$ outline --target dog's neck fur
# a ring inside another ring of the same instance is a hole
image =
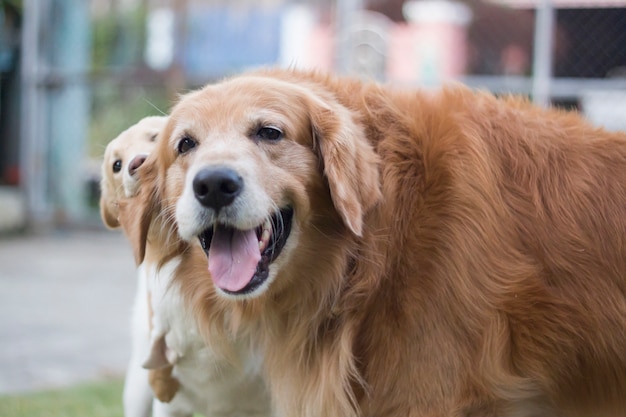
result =
[[[341,302],[343,287],[346,283],[346,270],[351,270],[351,258],[357,245],[346,246],[344,240],[349,233],[343,227],[336,225],[328,228],[326,237],[335,235],[333,244],[331,239],[325,253],[300,259],[298,269],[319,272],[302,277],[308,282],[323,277],[328,279],[323,285],[312,285],[306,288],[293,286],[281,293],[275,293],[255,299],[234,302],[218,296],[212,285],[206,285],[207,276],[206,259],[192,262],[181,261],[180,277],[187,277],[180,283],[188,288],[182,292],[187,298],[187,303],[194,306],[196,314],[204,323],[200,328],[209,344],[233,337],[223,334],[230,329],[240,339],[249,337],[255,348],[263,350],[265,367],[272,392],[290,393],[273,399],[278,410],[298,411],[295,415],[306,417],[339,415],[357,417],[357,397],[363,390],[354,360],[352,346],[354,333],[353,326],[345,312],[336,308]],[[300,375],[308,375],[314,384],[298,379]],[[324,256],[328,261],[321,264],[312,260]],[[187,251],[182,258],[193,256],[195,251]],[[331,368],[321,366],[321,362],[334,364]],[[324,401],[309,402],[311,398],[323,398]],[[313,377],[312,372],[322,372]],[[276,339],[285,342],[276,344]],[[307,320],[303,326],[302,318]]]
[[[299,416],[310,417],[324,415],[356,416],[358,399],[353,387],[360,387],[362,382],[353,359],[353,337],[352,325],[344,311],[339,310],[343,288],[346,282],[346,270],[350,268],[350,248],[338,245],[333,249],[331,244],[326,253],[311,257],[300,265],[301,270],[316,270],[315,276],[297,277],[312,280],[327,276],[328,281],[316,288],[293,288],[288,290],[299,294],[278,294],[259,301],[265,305],[255,313],[255,301],[239,303],[237,309],[247,323],[257,322],[258,337],[265,346],[273,346],[273,351],[265,350],[265,365],[273,385],[272,391],[290,394],[281,395],[279,409],[297,410]],[[305,265],[321,255],[329,260],[326,265]],[[297,375],[309,375],[309,385],[303,385]],[[270,342],[269,338],[286,341],[278,351],[276,342]],[[311,404],[306,401],[312,398],[323,398],[326,400]],[[269,308],[273,309],[277,314],[260,313]],[[332,367],[324,367],[321,363],[333,363]],[[309,322],[303,326],[302,318],[306,318]],[[312,376],[313,372],[324,372],[318,375]],[[307,298],[302,297],[309,290]],[[287,368],[283,363],[292,364]]]
[[[185,252],[189,249],[190,243],[185,242],[179,237],[176,225],[167,212],[168,208],[162,206],[160,201],[152,201],[154,208],[145,211],[146,220],[149,222],[145,239],[145,261],[152,262],[159,267],[163,266],[167,262],[176,256]],[[155,200],[155,198],[150,199]]]
[[[319,252],[293,260],[289,270],[302,272],[303,276],[276,276],[276,282],[298,280],[298,285],[291,285],[283,292],[264,295],[259,298],[235,303],[233,313],[234,321],[253,333],[252,338],[266,346],[264,359],[272,391],[281,393],[281,397],[276,399],[278,408],[303,417],[326,416],[340,416],[355,417],[360,415],[359,404],[366,395],[368,390],[356,360],[355,343],[364,311],[361,302],[368,303],[379,286],[381,258],[386,236],[376,237],[371,230],[365,230],[363,239],[355,237],[337,215],[329,209],[328,215],[319,215],[317,220],[304,235],[315,236],[324,241],[324,253]],[[372,248],[362,245],[365,241],[381,243],[381,247]],[[338,99],[346,105],[348,100],[359,100],[347,95]],[[349,293],[350,305],[344,301],[344,293]],[[318,195],[328,194],[328,188],[320,191]],[[307,375],[307,380],[299,380],[299,375]],[[324,399],[312,403],[311,399]]]

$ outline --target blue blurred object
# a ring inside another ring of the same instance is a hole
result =
[[[187,24],[187,43],[184,48],[178,49],[183,52],[183,57],[177,57],[178,62],[182,62],[185,72],[190,78],[204,79],[208,77],[216,77],[235,72],[245,67],[251,67],[275,63],[279,57],[282,9],[254,7],[249,8],[196,6],[189,9]]]
[[[18,38],[18,32],[14,21],[7,16],[4,9],[0,6],[0,72],[8,72],[14,68]]]

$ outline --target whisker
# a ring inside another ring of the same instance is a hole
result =
[[[167,116],[167,113],[166,113],[160,109],[153,103],[149,100],[147,98],[143,97],[143,100],[152,107],[159,112],[164,116]]]
[[[276,220],[280,225],[280,230],[284,230],[284,222],[280,208],[276,202],[272,201],[273,212],[276,213]],[[278,229],[278,224],[274,224],[274,215],[268,214],[272,229],[272,236],[276,233]],[[275,249],[277,242],[277,240],[275,237],[272,241],[272,250],[276,250]]]

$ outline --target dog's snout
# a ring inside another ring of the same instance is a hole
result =
[[[196,199],[204,206],[218,210],[231,204],[237,196],[241,193],[244,184],[242,179],[237,172],[232,169],[224,167],[208,168],[203,169],[197,173],[193,180],[193,189]]]
[[[137,169],[144,163],[147,157],[147,155],[137,155],[131,160],[129,164],[128,169],[130,175],[134,175],[135,174]]]

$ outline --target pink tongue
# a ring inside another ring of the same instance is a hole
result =
[[[228,291],[235,292],[241,290],[248,284],[253,277],[256,270],[257,265],[261,258],[258,240],[255,230],[243,231],[216,225],[209,250],[208,259],[208,268],[214,282],[220,288]]]

